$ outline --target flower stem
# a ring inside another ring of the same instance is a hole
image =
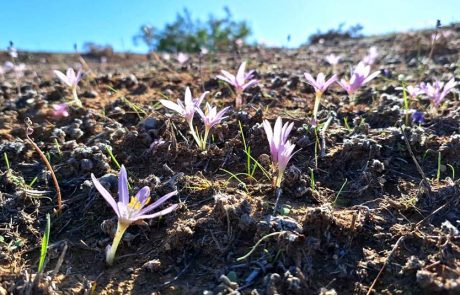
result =
[[[205,130],[205,133],[202,139],[201,140],[201,145],[200,147],[202,151],[206,150],[207,140],[207,139],[209,135],[209,131],[210,131],[207,127]]]
[[[313,112],[313,117],[315,122],[317,122],[317,114],[319,109],[321,97],[323,95],[319,93],[317,93],[315,97],[314,107]]]
[[[80,99],[78,98],[77,91],[76,87],[75,87],[73,88],[72,89],[72,93],[74,102],[78,107],[82,107],[82,104]]]
[[[112,265],[114,260],[117,249],[123,235],[129,225],[128,224],[124,224],[119,221],[117,225],[117,230],[113,240],[112,246],[109,246],[107,250],[106,259],[106,263],[110,266]]]
[[[190,121],[188,122],[191,133],[198,146],[201,148],[201,141],[197,134],[196,133],[196,132],[193,125],[193,121]]]

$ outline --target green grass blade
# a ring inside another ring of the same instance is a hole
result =
[[[46,257],[49,240],[51,223],[50,220],[50,215],[48,214],[46,214],[46,226],[44,235],[42,241],[41,249],[40,253],[40,257],[38,269],[38,273],[42,273],[45,265],[45,259]]]

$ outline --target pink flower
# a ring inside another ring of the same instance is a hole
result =
[[[234,87],[237,95],[236,102],[236,107],[239,108],[243,103],[242,93],[244,90],[257,84],[259,82],[253,78],[252,80],[254,71],[252,70],[245,74],[246,61],[240,65],[236,76],[224,70],[221,70],[222,75],[217,75],[217,78],[226,82]]]
[[[419,87],[410,85],[406,87],[406,90],[410,97],[414,99],[420,94],[423,92]]]
[[[179,52],[176,57],[176,60],[181,64],[183,64],[189,60],[189,56],[187,54],[180,52]]]
[[[78,85],[78,84],[82,78],[82,73],[80,68],[77,73],[76,75],[75,72],[72,68],[68,68],[65,74],[57,70],[53,71],[58,78],[71,89],[76,89]]]
[[[171,101],[167,100],[160,100],[161,104],[166,107],[177,112],[185,118],[189,124],[192,122],[194,114],[195,114],[196,108],[200,106],[204,98],[209,92],[207,91],[203,93],[200,97],[193,99],[189,87],[187,87],[185,92],[184,103],[178,99],[177,104]]]
[[[330,65],[334,66],[338,64],[341,58],[341,56],[336,56],[335,54],[331,54],[327,56],[326,55],[325,59]]]
[[[326,77],[323,73],[319,73],[316,80],[312,77],[312,75],[308,73],[304,73],[304,75],[306,79],[308,84],[314,87],[317,96],[321,96],[327,89],[331,84],[337,81],[337,75],[335,74],[330,78],[326,81]]]
[[[346,90],[349,95],[353,95],[358,89],[362,86],[379,75],[379,71],[374,72],[370,75],[370,66],[366,65],[361,61],[355,68],[353,72],[351,73],[351,77],[349,81],[342,79],[338,82],[341,87]]]
[[[235,87],[236,91],[239,92],[243,92],[245,89],[250,87],[258,83],[258,81],[253,79],[252,80],[254,71],[253,70],[248,72],[249,73],[245,73],[246,61],[241,64],[239,68],[236,76],[231,74],[225,70],[221,70],[222,75],[218,75],[217,78],[226,82]]]
[[[433,84],[427,83],[422,82],[420,85],[420,89],[431,99],[433,104],[437,107],[448,93],[450,93],[453,88],[455,88],[456,84],[455,79],[453,78],[444,85],[444,83],[437,80]]]
[[[206,111],[204,114],[202,110],[198,108],[196,109],[198,113],[201,117],[205,126],[205,133],[207,129],[208,131],[213,127],[218,124],[220,124],[223,119],[227,117],[224,116],[229,109],[229,107],[224,107],[221,111],[217,112],[217,107],[213,107],[208,103],[206,103]]]
[[[52,112],[52,116],[58,118],[64,117],[68,117],[69,115],[68,108],[68,104],[64,103],[59,103],[61,104],[53,104],[52,106],[53,110]]]
[[[263,126],[266,133],[269,144],[273,168],[278,174],[276,178],[275,185],[276,187],[280,187],[283,175],[289,161],[292,157],[295,146],[288,141],[288,137],[295,123],[286,123],[282,126],[282,120],[279,116],[276,121],[273,130],[268,120],[263,120]]]
[[[241,48],[244,44],[244,43],[243,39],[239,38],[234,41],[237,47]]]
[[[368,54],[363,58],[363,62],[368,65],[370,65],[374,64],[376,60],[379,55],[376,47],[374,46],[370,48],[369,47]]]

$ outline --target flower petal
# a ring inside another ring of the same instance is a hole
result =
[[[164,99],[160,100],[160,102],[163,106],[177,112],[182,115],[183,115],[184,111],[184,109],[180,106],[177,104],[173,102],[168,100],[163,100]]]
[[[168,214],[177,209],[179,205],[177,204],[175,204],[161,211],[157,212],[153,214],[145,215],[138,215],[133,219],[137,220],[146,219],[151,219],[162,216]]]
[[[143,206],[145,202],[148,198],[150,195],[150,189],[147,185],[140,190],[138,192],[135,196],[135,197],[142,205]]]
[[[122,164],[118,177],[118,192],[119,200],[117,201],[121,202],[126,205],[129,203],[129,195],[128,186],[127,173],[125,168]]]
[[[66,75],[63,73],[57,70],[55,70],[53,71],[56,76],[65,84],[70,87],[71,85],[71,84],[68,80]]]
[[[117,204],[113,197],[111,195],[102,185],[99,181],[94,175],[93,172],[91,175],[92,181],[94,185],[99,192],[109,204],[113,209],[117,215],[118,216],[120,216]]]
[[[152,204],[142,209],[139,213],[139,215],[143,215],[151,211],[156,208],[162,204],[170,198],[178,194],[178,191],[174,191],[165,195],[156,201]]]

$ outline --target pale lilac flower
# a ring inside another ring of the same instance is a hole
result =
[[[68,104],[66,103],[61,103],[59,104],[53,104],[52,106],[53,110],[52,112],[52,116],[58,118],[64,117],[68,117],[69,115],[68,108]]]
[[[420,85],[420,89],[430,98],[433,104],[433,105],[437,107],[448,93],[450,93],[453,88],[455,88],[456,84],[455,79],[453,78],[444,85],[444,83],[437,80],[432,84],[430,83],[426,83],[422,82]]]
[[[65,75],[63,72],[56,70],[53,71],[58,78],[66,85],[70,88],[77,88],[78,84],[82,78],[82,73],[80,68],[77,73],[76,75],[75,71],[71,68],[68,68]]]
[[[314,87],[317,96],[322,96],[322,95],[327,89],[331,84],[337,81],[337,75],[335,74],[330,78],[326,81],[326,77],[323,73],[319,73],[316,80],[313,77],[310,73],[304,73],[304,75],[306,79],[308,84]]]
[[[176,60],[181,64],[183,64],[189,60],[189,55],[185,54],[186,53],[179,52],[176,57]]]
[[[197,112],[201,117],[203,121],[205,128],[204,134],[202,137],[198,137],[197,143],[201,150],[206,150],[207,140],[210,131],[215,125],[220,124],[223,119],[227,117],[224,116],[229,109],[229,107],[224,107],[221,111],[217,112],[217,107],[212,107],[208,102],[206,105],[206,112],[204,113],[201,109],[197,108]]]
[[[240,48],[244,45],[244,43],[243,39],[239,38],[234,41],[236,46]]]
[[[313,116],[312,125],[316,127],[317,121],[317,115],[319,108],[322,95],[327,89],[331,84],[337,81],[337,75],[335,74],[330,78],[326,81],[326,77],[323,73],[319,73],[316,80],[314,79],[312,75],[308,73],[304,73],[306,79],[308,84],[314,87],[316,94],[313,112]]]
[[[243,103],[242,92],[246,89],[255,85],[259,82],[254,79],[252,79],[254,75],[254,71],[252,70],[246,73],[245,71],[246,65],[246,60],[240,66],[236,75],[231,74],[227,71],[221,70],[222,75],[217,75],[217,78],[224,81],[228,83],[234,87],[237,95],[236,102],[236,107],[239,108]]]
[[[351,73],[351,77],[349,81],[342,79],[338,82],[341,87],[351,96],[362,86],[379,75],[379,71],[374,72],[370,75],[370,66],[366,65],[361,61],[355,68],[353,72]]]
[[[368,54],[363,58],[363,62],[368,65],[370,65],[374,64],[376,60],[379,55],[376,47],[374,46],[370,48],[369,47]]]
[[[77,105],[81,107],[82,105],[80,99],[78,98],[77,91],[78,83],[81,81],[82,77],[82,73],[80,68],[77,73],[76,75],[75,71],[71,68],[68,68],[65,75],[64,73],[57,70],[52,71],[55,73],[55,74],[60,80],[62,82],[66,85],[71,89],[74,101]]]
[[[185,92],[184,103],[178,99],[177,104],[171,101],[167,100],[160,100],[160,103],[164,106],[170,109],[175,111],[184,117],[190,125],[192,123],[196,108],[200,106],[204,98],[209,92],[207,91],[203,93],[200,97],[193,99],[191,92],[189,87],[187,87]]]
[[[419,87],[410,85],[406,87],[406,90],[410,97],[414,99],[423,92]]]
[[[118,178],[118,203],[92,173],[91,177],[94,185],[99,192],[115,212],[118,218],[117,230],[112,245],[107,247],[107,251],[106,258],[107,264],[112,265],[118,245],[124,233],[129,226],[144,219],[151,219],[165,215],[177,209],[178,204],[171,205],[167,208],[152,214],[148,213],[165,203],[169,199],[178,193],[177,190],[167,194],[151,204],[147,205],[150,201],[150,188],[147,186],[143,187],[134,197],[130,197],[128,187],[127,173],[125,168],[122,164]]]
[[[206,129],[210,129],[216,125],[221,123],[222,120],[227,117],[224,116],[227,111],[228,111],[230,107],[226,107],[221,110],[217,113],[217,107],[213,107],[208,103],[206,103],[206,111],[204,114],[202,110],[198,108],[196,109],[198,113],[201,117],[205,126]]]
[[[336,55],[332,53],[325,57],[325,59],[329,64],[333,66],[337,65],[342,57],[340,56],[336,56]]]
[[[289,123],[282,124],[282,120],[279,116],[276,121],[273,130],[268,120],[263,120],[263,126],[266,133],[269,144],[272,162],[273,173],[274,172],[278,174],[274,179],[274,184],[276,187],[280,187],[283,175],[289,161],[292,158],[295,145],[291,144],[288,138],[289,134],[294,126],[293,122],[289,124]]]

